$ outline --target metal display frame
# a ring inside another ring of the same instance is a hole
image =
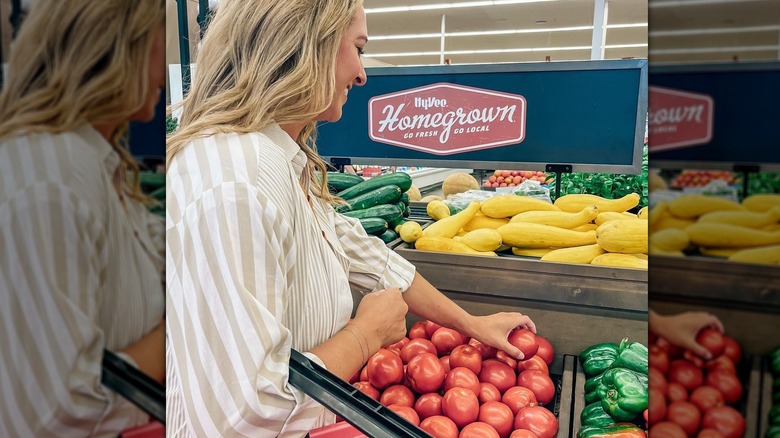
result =
[[[618,165],[562,162],[552,163],[513,161],[483,161],[448,159],[410,159],[355,157],[347,157],[331,155],[322,155],[326,161],[339,164],[412,165],[416,166],[450,168],[457,167],[476,169],[494,169],[503,166],[513,166],[524,169],[566,173],[571,172],[640,174],[642,170],[642,163],[648,100],[648,59],[632,59],[626,60],[539,62],[501,64],[457,65],[411,67],[378,67],[365,69],[368,77],[383,76],[397,76],[414,74],[424,76],[478,73],[482,74],[501,73],[587,71],[639,69],[639,88],[637,92],[637,112],[631,165]]]

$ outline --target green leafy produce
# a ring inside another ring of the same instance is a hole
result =
[[[174,132],[175,132],[178,127],[178,121],[177,119],[167,115],[166,120],[166,134],[170,134]]]

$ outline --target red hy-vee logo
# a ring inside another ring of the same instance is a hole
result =
[[[525,139],[526,101],[523,96],[445,83],[439,83],[374,97],[369,102],[369,137],[375,141],[437,155],[450,155],[520,143]]]
[[[707,95],[660,87],[649,86],[649,151],[654,152],[705,144],[712,140],[713,99]]]

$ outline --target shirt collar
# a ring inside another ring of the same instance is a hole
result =
[[[290,161],[296,176],[300,179],[304,169],[308,162],[308,159],[301,148],[277,123],[273,123],[261,131],[276,144],[280,146],[284,153],[287,160]]]
[[[75,134],[84,140],[84,142],[94,148],[98,154],[98,157],[102,162],[105,167],[110,173],[114,172],[121,162],[121,158],[112,145],[96,130],[90,124],[86,124],[75,130]]]

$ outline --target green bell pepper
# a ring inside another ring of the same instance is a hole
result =
[[[771,425],[767,430],[766,435],[765,433],[765,438],[780,438],[780,425]]]
[[[603,408],[600,402],[596,402],[588,405],[581,411],[580,417],[582,426],[595,426],[602,427],[615,424],[614,420]]]
[[[579,360],[587,376],[593,376],[602,373],[611,367],[614,361],[618,358],[619,350],[619,345],[612,343],[604,343],[591,346],[582,351],[579,356]]]
[[[637,373],[630,370],[619,368],[614,368],[605,372],[598,390],[598,395],[605,411],[611,415],[616,421],[630,421],[643,412],[648,406],[648,392],[647,387],[640,379]]]
[[[648,348],[639,342],[635,342],[629,343],[627,338],[624,338],[621,342],[618,349],[618,356],[611,366],[613,368],[624,368],[648,375]]]
[[[584,387],[584,391],[587,393],[597,390],[600,384],[603,377],[603,373],[597,375],[586,380]]]
[[[647,435],[644,430],[631,423],[619,423],[612,425],[603,427],[593,426],[587,426],[580,429],[577,434],[577,438],[647,438]]]

